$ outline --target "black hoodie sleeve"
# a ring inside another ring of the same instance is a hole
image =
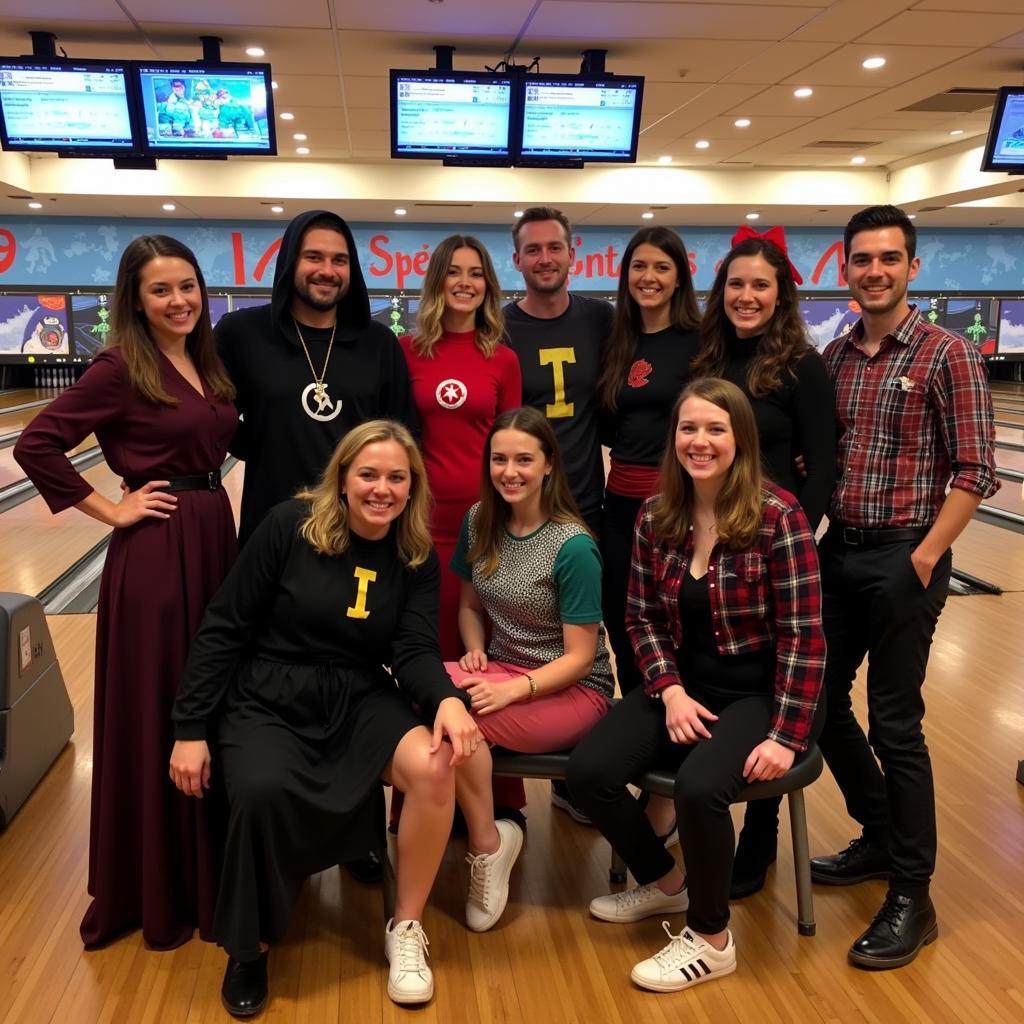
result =
[[[407,426],[418,442],[421,436],[418,414],[414,403],[407,362],[395,335],[381,324],[381,375],[383,386],[380,411],[382,417],[398,420]]]

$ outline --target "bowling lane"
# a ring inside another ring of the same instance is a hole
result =
[[[0,489],[23,479],[25,475],[13,458],[13,446],[0,449]],[[69,454],[74,455],[95,446],[97,442],[94,435],[90,435],[81,444],[72,450]]]
[[[110,532],[108,527],[73,508],[54,516],[49,511],[42,498],[38,496],[0,515],[0,528],[3,538],[3,553],[0,557],[0,590],[35,595],[43,590]],[[120,479],[104,463],[86,470],[82,475],[97,491],[113,501],[120,500]],[[237,529],[243,473],[241,464],[237,464],[225,477],[224,485],[232,504]]]

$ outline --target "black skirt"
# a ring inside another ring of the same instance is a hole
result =
[[[300,885],[308,875],[383,847],[383,795],[379,777],[405,734],[422,723],[389,674],[357,672],[336,663],[296,665],[255,658],[241,668],[232,686],[219,727],[219,755],[230,808],[225,859],[214,922],[215,940],[240,961],[258,958],[260,940],[270,945],[283,939]]]

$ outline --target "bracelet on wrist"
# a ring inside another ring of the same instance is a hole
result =
[[[533,676],[529,673],[523,673],[529,685],[529,694],[527,699],[531,701],[536,697],[538,690],[538,686]]]

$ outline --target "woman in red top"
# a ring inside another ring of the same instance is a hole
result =
[[[211,938],[219,854],[212,800],[190,801],[167,780],[166,763],[172,740],[170,715],[191,640],[206,605],[234,561],[236,538],[231,508],[218,473],[237,425],[233,387],[215,350],[204,279],[193,252],[172,237],[158,235],[135,238],[123,253],[117,275],[108,343],[79,382],[62,394],[25,429],[13,453],[55,514],[73,505],[113,529],[101,581],[97,619],[92,798],[88,892],[94,897],[80,929],[86,947],[99,946],[141,925],[146,943],[155,948],[173,948],[188,941],[197,925],[203,938]],[[64,454],[94,432],[110,469],[124,479],[127,488],[117,504],[98,493],[75,470]]]
[[[480,485],[480,466],[485,442],[493,420],[499,413],[521,406],[521,377],[518,356],[506,345],[500,287],[490,256],[480,241],[470,236],[454,235],[443,240],[432,252],[422,291],[415,333],[399,339],[407,360],[414,399],[421,426],[421,446],[435,503],[430,532],[442,566],[440,625],[441,656],[445,660],[456,660],[463,654],[458,627],[460,581],[449,568],[464,515],[477,499]]]
[[[434,502],[430,534],[441,563],[439,640],[442,659],[455,662],[463,653],[458,624],[461,580],[449,568],[464,516],[478,498],[482,456],[492,422],[499,413],[521,406],[521,374],[518,356],[506,345],[501,290],[490,256],[481,242],[472,236],[456,234],[445,239],[434,248],[423,284],[415,334],[399,338],[408,365],[412,392],[421,427],[421,447]],[[518,809],[526,805],[522,781],[501,779],[493,785],[497,805]],[[397,823],[402,801],[399,795],[392,807],[392,828]]]

